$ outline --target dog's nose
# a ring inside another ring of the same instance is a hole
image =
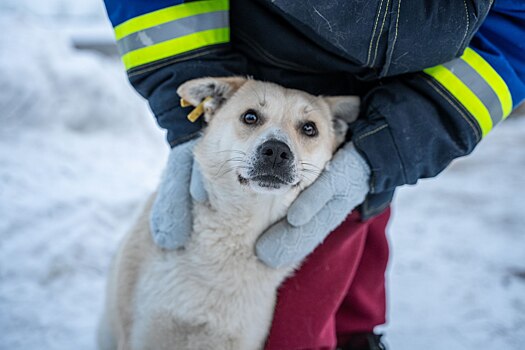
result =
[[[281,141],[274,140],[270,140],[265,142],[261,146],[260,151],[260,155],[264,162],[275,167],[290,165],[293,160],[293,156],[291,151],[288,145]]]

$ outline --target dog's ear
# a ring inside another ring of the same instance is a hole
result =
[[[338,145],[344,142],[348,128],[348,124],[356,120],[359,114],[360,108],[360,98],[357,96],[337,96],[333,97],[323,97],[328,104],[332,117],[333,126],[336,137],[336,142]]]
[[[197,106],[207,98],[211,97],[203,104],[205,120],[208,121],[224,102],[232,96],[247,80],[247,78],[241,77],[233,77],[215,78],[207,77],[205,78],[193,79],[182,84],[177,90],[178,95],[184,100],[188,102],[193,106]]]

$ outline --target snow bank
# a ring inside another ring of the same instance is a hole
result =
[[[390,270],[390,327],[386,330],[393,349],[459,350],[478,349],[524,349],[525,340],[525,117],[509,119],[486,137],[471,156],[456,161],[439,178],[421,181],[418,185],[400,190],[395,201],[394,219],[390,228],[390,240],[392,244],[392,256]]]
[[[109,259],[130,217],[141,202],[154,188],[167,151],[162,133],[156,129],[146,106],[128,84],[121,63],[93,54],[71,49],[69,39],[56,31],[45,30],[21,19],[2,18],[0,22],[0,31],[9,34],[0,36],[0,166],[0,290],[0,349],[93,349],[94,326],[101,304],[105,274]]]

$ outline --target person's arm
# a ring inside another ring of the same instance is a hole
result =
[[[256,246],[257,255],[265,264],[276,268],[297,263],[307,255],[363,200],[365,192],[378,193],[390,191],[403,184],[414,184],[419,178],[435,176],[454,159],[470,153],[488,132],[525,98],[525,45],[522,40],[525,36],[525,3],[506,0],[496,4],[462,56],[447,63],[426,69],[422,72],[405,74],[387,78],[366,95],[362,103],[361,117],[351,124],[352,142],[337,152],[326,174],[300,194],[289,210],[286,218],[267,230],[259,239]],[[399,58],[389,72],[396,72],[396,68],[411,71],[422,63],[409,57],[405,62]],[[400,57],[404,57],[402,46]]]
[[[106,9],[115,31],[118,47],[130,81],[136,90],[147,99],[152,111],[161,127],[168,130],[168,141],[172,147],[192,138],[200,129],[201,122],[192,123],[187,120],[188,109],[181,109],[176,91],[179,85],[188,80],[205,76],[229,76],[243,74],[245,62],[240,55],[230,49],[229,0],[211,0],[184,2],[180,0],[163,0],[153,1],[131,0],[105,0]]]
[[[230,48],[229,0],[205,0],[201,1],[161,0],[154,1],[134,0],[104,0],[108,15],[114,27],[119,51],[128,74],[129,80],[137,91],[148,100],[151,109],[161,127],[167,129],[168,142],[173,147],[151,211],[150,229],[154,242],[162,248],[171,249],[183,247],[189,237],[192,226],[191,208],[194,200],[204,201],[207,195],[203,187],[200,172],[193,159],[194,138],[198,135],[202,125],[200,119],[193,123],[186,118],[191,109],[180,107],[180,100],[176,92],[178,87],[187,80],[207,76],[230,76],[244,74],[245,60]]]
[[[376,193],[389,190],[404,184],[415,184],[418,179],[437,175],[454,159],[468,154],[496,124],[505,119],[510,113],[525,97],[525,2],[504,0],[496,3],[486,19],[461,57],[444,64],[426,69],[422,72],[396,77],[372,90],[363,101],[362,118],[352,125],[353,141],[357,149],[366,158],[372,169],[371,192]]]

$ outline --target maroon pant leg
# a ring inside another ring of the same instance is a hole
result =
[[[370,223],[363,253],[357,271],[345,297],[336,314],[336,330],[339,345],[344,345],[349,336],[356,333],[373,331],[374,327],[386,323],[386,305],[385,272],[387,266],[389,253],[388,242],[385,233],[386,226],[390,215],[390,208]]]
[[[388,250],[386,239],[367,239],[371,237],[384,236],[389,214],[389,209],[377,217],[362,223],[357,212],[353,213],[335,230],[327,238],[305,261],[299,270],[284,282],[278,291],[278,299],[270,332],[265,350],[317,350],[334,349],[337,343],[336,331],[344,334],[348,331],[369,329],[384,322],[385,307],[384,294],[384,268]],[[373,263],[376,248],[380,253],[381,263]],[[373,278],[367,278],[368,274],[377,276]],[[370,296],[366,291],[370,286],[371,290]],[[361,288],[356,282],[365,283]],[[357,299],[353,301],[351,296],[355,295]],[[360,304],[353,309],[353,303]],[[341,312],[337,311],[343,306]]]

